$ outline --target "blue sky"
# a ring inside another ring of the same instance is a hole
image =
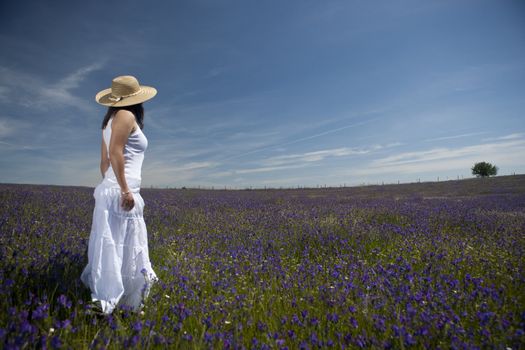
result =
[[[0,182],[95,186],[99,182],[100,124],[106,109],[93,101],[97,91],[109,87],[114,76],[132,74],[143,84],[154,86],[159,90],[157,97],[145,103],[145,133],[150,141],[143,168],[143,186],[277,187],[407,182],[470,177],[470,167],[477,161],[490,161],[498,166],[502,175],[525,172],[525,1],[211,1],[186,1],[1,2],[0,9]]]

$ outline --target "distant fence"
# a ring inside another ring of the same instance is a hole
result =
[[[180,189],[185,190],[185,189],[202,190],[274,190],[279,189],[283,190],[288,189],[297,189],[342,188],[350,187],[371,186],[398,185],[402,184],[425,183],[433,182],[456,181],[467,179],[473,179],[477,177],[471,176],[457,175],[454,177],[444,176],[438,176],[433,180],[422,180],[418,178],[413,181],[402,181],[398,180],[394,182],[377,181],[373,182],[365,182],[353,184],[342,183],[337,185],[317,184],[313,186],[300,185],[288,186],[231,186],[224,185],[222,186],[207,186],[203,185],[191,186],[170,186],[160,187],[150,186],[150,188]],[[499,175],[500,176],[512,176],[521,175],[513,172],[507,175]]]

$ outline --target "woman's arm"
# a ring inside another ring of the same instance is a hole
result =
[[[133,114],[126,110],[119,110],[113,118],[112,125],[112,130],[109,151],[109,156],[110,162],[121,190],[123,201],[123,208],[130,211],[134,205],[134,200],[126,181],[125,174],[125,170],[124,147],[130,134],[135,122],[135,118]]]
[[[103,179],[104,177],[106,172],[109,167],[110,163],[107,151],[107,148],[103,137],[102,136],[101,153],[100,169],[102,176]]]

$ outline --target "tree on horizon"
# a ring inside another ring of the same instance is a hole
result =
[[[474,164],[474,166],[470,169],[472,170],[472,174],[478,177],[486,177],[493,176],[497,175],[498,167],[487,162],[479,162]]]

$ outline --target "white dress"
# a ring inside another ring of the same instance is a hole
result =
[[[88,249],[88,263],[80,277],[83,283],[90,288],[93,301],[100,301],[103,313],[110,314],[117,305],[124,305],[131,306],[134,311],[140,311],[152,285],[158,279],[152,268],[149,258],[147,231],[143,216],[144,202],[140,194],[141,168],[148,142],[141,129],[137,128],[128,138],[124,151],[126,181],[133,195],[135,204],[133,209],[129,211],[124,210],[121,205],[121,192],[113,170],[110,166],[106,172],[103,180],[94,190],[95,205]],[[109,151],[112,117],[103,131],[103,137]]]

